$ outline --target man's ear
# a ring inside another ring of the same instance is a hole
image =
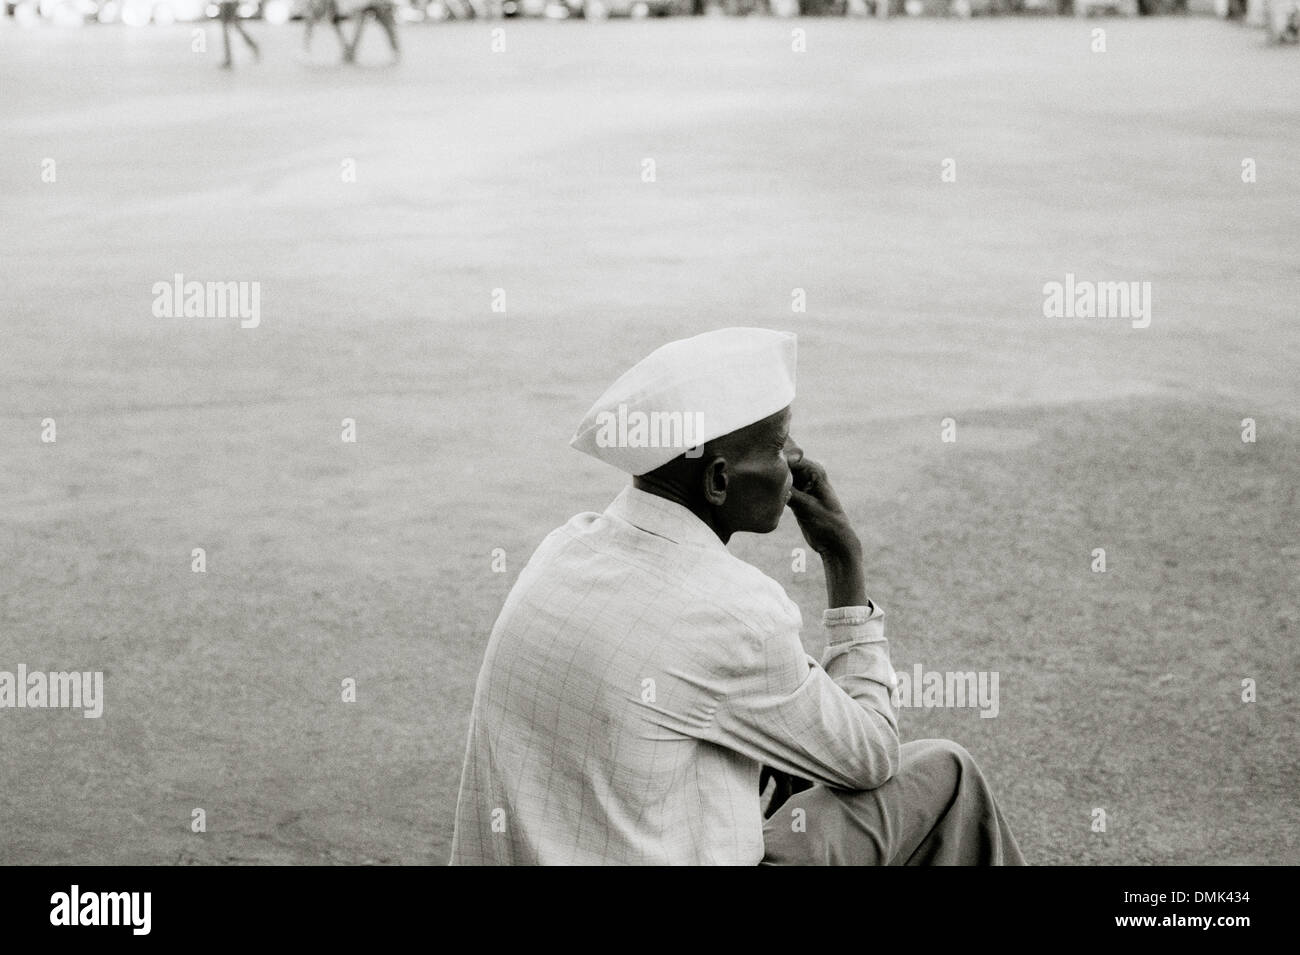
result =
[[[729,473],[725,458],[716,455],[706,465],[701,474],[702,489],[705,501],[710,505],[716,507],[720,506],[725,502],[729,481]]]

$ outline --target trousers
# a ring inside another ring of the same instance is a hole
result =
[[[927,739],[901,744],[899,771],[878,789],[858,791],[835,790],[821,785],[793,794],[764,824],[765,865],[1023,865],[1027,864],[984,776],[971,754],[954,741]]]

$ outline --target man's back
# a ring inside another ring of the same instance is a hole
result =
[[[680,506],[629,487],[603,515],[580,514],[545,540],[522,573],[494,627],[478,682],[453,839],[452,863],[758,863],[763,851],[757,756],[732,749],[725,726],[718,726],[719,705],[755,679],[794,690],[807,680],[811,663],[798,641],[799,611],[776,583],[729,554],[711,530]]]

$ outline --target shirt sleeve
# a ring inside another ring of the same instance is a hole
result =
[[[723,688],[709,731],[710,740],[780,770],[836,788],[861,790],[879,787],[897,772],[899,757],[897,716],[891,695],[897,679],[889,659],[881,609],[873,606],[833,608],[822,617],[831,637],[820,664],[803,650],[796,623],[757,636],[756,653],[746,655],[746,665],[737,668]]]

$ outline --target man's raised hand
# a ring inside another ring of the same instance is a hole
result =
[[[822,465],[804,457],[802,449],[789,440],[784,451],[793,476],[793,489],[788,505],[794,513],[806,541],[813,550],[824,557],[860,558],[862,553],[860,541],[850,523]]]
[[[791,440],[787,440],[785,450],[786,459],[793,475],[793,488],[788,505],[794,513],[806,542],[823,558],[829,607],[867,606],[862,546],[822,466],[804,457],[802,450]]]

